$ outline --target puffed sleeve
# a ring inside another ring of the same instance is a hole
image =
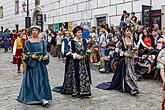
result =
[[[31,57],[28,56],[33,53],[31,53],[30,41],[28,39],[25,43],[25,45],[22,57],[23,61],[28,65],[26,66],[34,67],[36,63]]]
[[[118,43],[116,45],[115,52],[119,54],[120,56],[124,56],[125,55],[125,51],[124,44],[123,40],[122,40],[118,41]]]
[[[49,64],[50,60],[50,55],[47,51],[47,45],[45,41],[43,40],[42,39],[43,47],[43,56],[48,56],[48,59],[43,61],[46,65]]]
[[[69,47],[68,52],[66,55],[72,57],[74,59],[76,59],[77,53],[76,52],[75,43],[72,39],[68,44],[68,49]]]

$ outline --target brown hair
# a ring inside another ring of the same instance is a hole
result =
[[[76,26],[73,30],[73,32],[74,36],[77,32],[81,30],[82,32],[83,30],[84,29],[80,26]]]

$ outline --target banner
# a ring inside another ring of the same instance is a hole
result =
[[[54,26],[54,32],[58,31],[60,28],[60,27],[59,23],[55,23]]]
[[[150,27],[150,23],[151,23],[150,19],[151,7],[151,6],[142,5],[142,22],[145,28],[146,27]]]
[[[68,28],[69,32],[72,32],[73,28],[73,22],[71,21],[69,22],[68,23]]]
[[[153,29],[154,25],[154,24],[158,24],[159,25],[159,29],[161,29],[161,10],[152,10],[151,13],[151,26]]]
[[[80,26],[82,26],[84,28],[90,29],[91,27],[91,20],[85,20],[80,22]]]
[[[66,22],[58,24],[60,25],[60,30],[61,28],[64,29],[68,29],[68,22]]]
[[[38,14],[36,17],[36,25],[40,26],[41,27],[41,31],[43,31],[43,15],[42,14]]]

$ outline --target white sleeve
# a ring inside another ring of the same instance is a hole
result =
[[[137,42],[137,45],[134,41],[134,47],[139,47],[138,44]]]
[[[15,39],[13,49],[13,55],[16,55],[16,53],[17,41]]]
[[[140,42],[144,47],[148,48],[145,44],[142,39],[142,35],[140,35],[139,39],[138,46],[140,46]]]
[[[99,43],[102,44],[104,39],[104,35],[102,35],[101,34]]]
[[[69,41],[68,46],[70,46],[70,49],[66,55],[72,55],[74,60],[75,58],[76,60],[77,53],[72,53],[71,45],[71,41],[70,43]]]
[[[65,44],[63,40],[62,44],[61,49],[62,54],[64,54],[64,46]]]
[[[73,53],[72,56],[73,54],[73,59],[76,59],[77,53]]]
[[[88,45],[89,42],[89,39],[85,39]]]

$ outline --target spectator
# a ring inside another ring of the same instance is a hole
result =
[[[53,34],[49,33],[47,39],[47,51],[50,52],[51,50],[51,43],[52,35]]]
[[[157,36],[159,32],[159,24],[157,22],[155,25],[154,23],[154,27],[153,30],[156,34]]]
[[[111,31],[111,29],[110,29],[108,24],[106,24],[105,27],[106,30],[109,34]]]
[[[56,34],[54,35],[52,35],[51,44],[51,53],[53,57],[56,57],[57,56],[56,45],[57,41],[56,43]]]
[[[131,22],[131,18],[129,13],[127,13],[125,19],[125,23],[127,27],[130,27]]]
[[[164,86],[165,84],[165,76],[164,72],[165,66],[165,48],[163,49],[159,52],[158,58],[157,56],[158,66],[157,64],[158,68],[160,68],[160,74],[163,81]]]
[[[128,11],[124,10],[121,18],[121,21],[125,21],[124,20],[126,16],[127,12]]]
[[[135,12],[132,12],[131,15],[131,23],[133,24],[137,22],[137,17],[135,16]]]
[[[102,54],[100,56],[102,60],[105,56],[105,54],[107,43],[107,39],[106,34],[105,25],[100,25],[100,29],[99,32],[100,30],[99,37],[100,50],[100,54]],[[102,65],[100,66],[102,67],[100,71],[105,71],[103,70],[104,68],[104,62],[105,61],[101,60]]]
[[[89,29],[88,30],[86,26],[85,26],[82,34],[82,38],[89,39],[90,32]]]
[[[121,34],[119,26],[115,26],[117,27],[114,27],[114,37],[117,38],[118,41],[121,40],[122,37]]]
[[[68,53],[68,44],[71,40],[71,38],[70,33],[67,29],[64,34],[64,38],[62,40],[62,44],[61,51],[64,58],[65,58],[67,53]]]
[[[158,33],[157,37],[156,35],[154,42],[155,40],[155,48],[160,51],[163,47],[163,38],[162,33],[159,29]]]
[[[165,26],[162,31],[162,36],[165,37]]]
[[[95,39],[97,36],[96,31],[96,27],[93,26],[91,30],[90,35],[91,36]]]
[[[149,31],[146,29],[143,30],[143,35],[142,39],[144,43],[147,47],[149,49],[153,49],[154,45],[154,39],[152,35],[149,35]]]
[[[121,31],[123,31],[126,25],[125,20],[126,22],[127,15],[127,11],[124,10],[121,18],[120,25]]]
[[[57,55],[60,60],[61,58],[61,51],[62,39],[62,35],[61,31],[59,31],[56,38],[57,44]]]

